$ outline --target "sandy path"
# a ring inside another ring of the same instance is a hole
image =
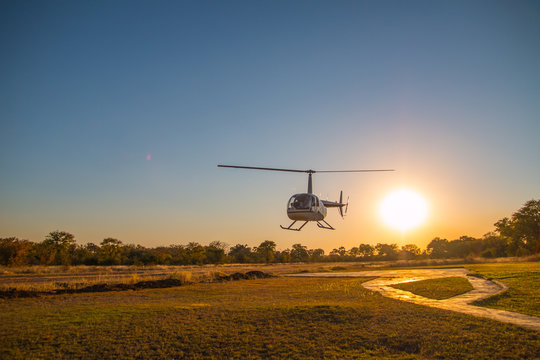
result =
[[[378,278],[362,283],[365,288],[379,292],[384,296],[423,305],[449,310],[509,323],[540,331],[540,318],[508,311],[487,308],[470,305],[474,301],[483,299],[497,294],[507,289],[504,284],[468,275],[469,270],[461,267],[456,269],[425,269],[403,270],[386,270],[355,272],[331,273],[313,273],[291,274],[286,276],[305,277],[370,277],[377,276]],[[448,299],[440,300],[430,299],[402,290],[393,288],[390,285],[406,282],[446,277],[458,276],[467,278],[474,289],[466,293]]]

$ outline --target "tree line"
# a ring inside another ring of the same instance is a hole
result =
[[[323,249],[309,249],[301,244],[294,244],[290,249],[276,250],[276,243],[268,240],[262,242],[259,246],[251,247],[246,244],[238,244],[231,247],[221,241],[215,241],[206,246],[192,241],[186,245],[172,245],[165,247],[148,248],[140,245],[125,244],[115,238],[106,238],[98,245],[93,243],[77,244],[74,235],[64,231],[54,231],[48,234],[43,241],[36,243],[14,237],[0,239],[0,265],[9,266],[48,265],[193,265],[235,263],[275,263],[308,262],[361,261],[390,260],[437,259],[479,257],[489,258],[513,256],[526,256],[538,253],[540,242],[540,200],[530,200],[510,217],[505,217],[494,224],[495,230],[486,234],[481,238],[463,236],[453,241],[436,237],[428,244],[426,249],[421,249],[412,243],[400,247],[396,244],[363,244],[347,249],[343,246],[334,249],[326,255]]]

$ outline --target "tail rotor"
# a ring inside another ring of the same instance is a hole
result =
[[[339,209],[340,214],[343,219],[344,216],[343,210],[343,206],[344,206],[342,201],[343,195],[343,191],[340,191],[339,204],[340,204]]]
[[[344,218],[344,215],[346,215],[348,208],[349,201],[349,197],[347,197],[347,202],[345,203],[343,203],[343,193],[344,192],[340,191],[339,203],[339,212],[342,218]],[[345,207],[345,211],[343,211],[343,207]]]

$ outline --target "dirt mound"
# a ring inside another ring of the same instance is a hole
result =
[[[251,280],[256,279],[269,278],[274,277],[273,275],[259,271],[248,271],[250,272],[242,273],[238,272],[228,275],[225,274],[217,276],[216,279],[218,281],[245,280]]]
[[[97,284],[78,289],[63,289],[54,291],[55,294],[63,294],[97,292],[117,291],[134,290],[146,289],[155,288],[167,288],[171,287],[180,286],[184,284],[181,280],[175,279],[162,279],[160,280],[152,280],[142,281],[132,284]]]
[[[134,284],[136,289],[159,288],[164,288],[180,286],[185,284],[185,282],[179,279],[172,279],[170,278],[168,279],[141,281],[135,284]]]
[[[246,277],[247,275],[249,279],[256,279],[267,278],[271,278],[275,277],[274,275],[260,271],[248,271],[250,272],[246,272]]]
[[[139,281],[133,284],[107,284],[105,283],[92,285],[77,289],[61,289],[50,291],[36,291],[20,290],[12,288],[4,291],[0,291],[0,297],[5,299],[20,298],[36,297],[44,295],[72,294],[79,293],[105,292],[112,291],[140,290],[145,289],[175,287],[185,285],[184,281],[177,279],[169,279]],[[259,271],[251,271],[244,273],[237,272],[230,275],[222,273],[215,277],[215,281],[249,280],[274,277],[273,275]]]
[[[14,288],[10,288],[10,289],[2,291],[0,291],[0,298],[8,299],[11,298],[21,298],[38,297],[46,294],[45,292],[31,291],[23,290],[19,290]]]

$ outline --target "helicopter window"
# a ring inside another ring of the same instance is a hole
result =
[[[310,195],[308,194],[299,194],[292,198],[291,199],[290,207],[297,209],[309,209],[312,203],[312,199]]]

